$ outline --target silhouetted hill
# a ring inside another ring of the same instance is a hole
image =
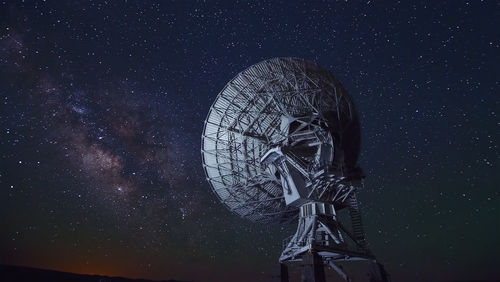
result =
[[[456,280],[450,281],[452,280],[447,280],[443,281],[444,280],[440,281],[435,281],[438,282],[500,282],[500,280]]]
[[[444,280],[446,281],[440,280],[442,281],[435,281],[438,282],[500,282],[500,280],[452,280],[454,281],[448,280]]]
[[[4,282],[15,281],[57,281],[96,282],[154,282],[151,280],[135,279],[131,279],[119,277],[111,277],[96,275],[91,275],[77,274],[65,272],[33,268],[17,266],[4,265],[0,265],[0,281]],[[164,280],[161,282],[181,282],[183,281],[171,280]]]

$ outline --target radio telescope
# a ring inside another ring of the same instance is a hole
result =
[[[360,126],[358,117],[350,97],[342,85],[331,73],[314,63],[296,58],[274,58],[257,63],[240,73],[225,86],[211,107],[205,122],[202,137],[202,160],[207,179],[218,198],[230,211],[256,222],[279,223],[298,220],[297,231],[286,244],[279,260],[282,266],[282,282],[288,278],[286,264],[297,262],[302,264],[302,281],[324,281],[325,277],[323,265],[329,265],[346,280],[350,279],[338,264],[356,260],[366,260],[373,263],[371,281],[387,281],[387,276],[383,268],[367,248],[356,193],[362,182],[363,174],[357,163],[360,147]],[[348,210],[349,218],[342,223],[337,211]]]

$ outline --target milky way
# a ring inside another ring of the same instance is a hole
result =
[[[237,217],[221,205],[207,183],[201,166],[200,143],[203,121],[217,94],[237,73],[262,60],[274,57],[298,57],[313,61],[334,73],[353,97],[362,125],[360,165],[368,176],[359,195],[369,246],[397,281],[498,279],[500,274],[493,258],[498,255],[500,232],[493,226],[500,221],[498,182],[499,42],[499,4],[494,1],[408,3],[344,2],[307,2],[243,1],[239,3],[186,1],[178,2],[42,2],[0,2],[0,212],[5,216],[0,225],[0,264],[14,264],[76,272],[146,278],[209,281],[269,281],[275,273],[283,239],[292,234],[296,226],[262,226]]]
[[[74,75],[67,73],[56,75],[43,74],[25,62],[23,53],[31,51],[23,43],[21,34],[15,34],[6,38],[4,50],[7,54],[7,62],[21,67],[15,72],[31,78],[41,77],[34,81],[29,96],[24,98],[29,103],[31,112],[39,112],[38,120],[36,115],[21,126],[34,130],[35,125],[44,129],[44,139],[38,146],[46,144],[59,151],[55,156],[67,164],[68,170],[78,175],[75,179],[86,178],[91,187],[89,192],[117,207],[131,201],[137,201],[136,197],[147,198],[150,191],[146,186],[155,187],[174,186],[187,177],[181,154],[175,152],[180,145],[179,140],[173,138],[173,129],[168,128],[168,120],[160,111],[168,112],[168,105],[147,106],[141,96],[148,94],[142,93],[137,98],[132,87],[120,81],[112,83],[113,90],[103,89],[83,90],[73,79]],[[163,189],[169,193],[176,193],[169,189]],[[169,198],[176,198],[175,194],[169,194]]]

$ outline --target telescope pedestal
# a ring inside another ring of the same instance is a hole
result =
[[[301,206],[297,231],[285,248],[280,258],[280,263],[291,262],[302,262],[303,269],[302,274],[302,281],[325,281],[323,265],[328,264],[341,276],[347,281],[350,281],[346,274],[334,263],[341,261],[368,260],[375,260],[371,254],[365,247],[363,243],[358,241],[354,236],[337,221],[336,213],[333,204],[318,202],[310,202]]]

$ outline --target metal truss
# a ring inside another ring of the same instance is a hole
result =
[[[363,235],[361,240],[348,230],[338,221],[334,205],[321,202],[311,202],[301,206],[300,211],[299,221],[296,233],[286,245],[279,259],[280,263],[295,262],[303,261],[304,257],[312,253],[321,257],[321,261],[325,264],[329,264],[343,279],[350,282],[349,278],[336,263],[340,262],[362,260],[370,260],[375,262],[375,258],[366,247]],[[349,197],[355,199],[354,194]]]
[[[333,204],[329,204],[320,202],[311,202],[301,206],[297,232],[286,245],[280,258],[280,262],[293,261],[299,261],[304,253],[313,251],[318,253],[328,261],[360,260],[361,259],[374,259],[364,242],[364,236],[360,238],[350,231],[338,221]]]

